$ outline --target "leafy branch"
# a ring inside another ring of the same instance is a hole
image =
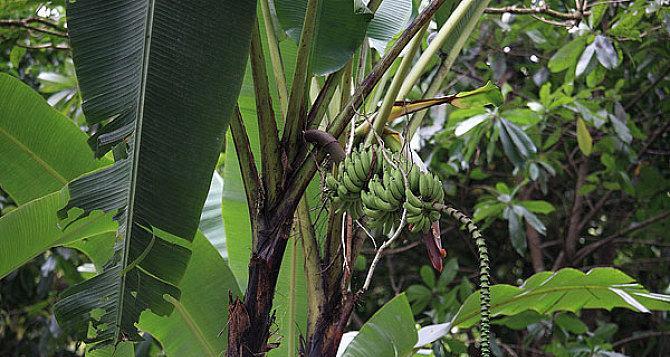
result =
[[[509,13],[517,15],[543,15],[562,20],[579,20],[590,15],[590,12],[573,11],[571,12],[562,12],[552,9],[547,5],[537,7],[525,8],[513,6],[501,7],[489,7],[484,10],[485,13],[490,14],[500,14]]]
[[[68,35],[67,30],[56,23],[53,22],[44,18],[36,17],[30,17],[23,19],[0,19],[0,27],[16,27],[25,29],[29,31],[33,31],[50,35],[61,37],[67,37]]]

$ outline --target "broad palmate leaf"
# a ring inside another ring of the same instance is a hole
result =
[[[120,341],[141,339],[135,324],[143,310],[149,309],[160,317],[170,314],[174,307],[170,301],[180,299],[178,284],[184,274],[190,255],[189,248],[194,237],[225,131],[239,91],[248,52],[249,35],[255,12],[255,1],[210,0],[194,2],[159,0],[79,0],[68,4],[68,29],[86,117],[89,123],[99,127],[90,142],[99,156],[112,149],[117,160],[114,165],[72,182],[68,186],[70,201],[59,213],[62,218],[81,217],[94,210],[115,211],[119,226],[114,254],[101,274],[65,292],[55,310],[61,326],[72,331],[77,337],[101,346]]]

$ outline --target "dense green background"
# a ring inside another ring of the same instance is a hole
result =
[[[454,65],[451,76],[442,84],[444,94],[474,89],[490,80],[501,87],[507,101],[494,111],[435,108],[431,110],[413,147],[447,185],[448,201],[477,219],[491,248],[494,283],[518,285],[536,272],[570,266],[583,271],[600,266],[615,266],[655,293],[670,293],[670,193],[670,139],[668,135],[670,107],[670,10],[662,1],[594,1],[587,4],[586,15],[580,23],[557,24],[562,19],[491,13],[482,19]],[[530,356],[551,353],[558,356],[593,355],[663,356],[670,354],[670,322],[666,313],[637,314],[626,309],[549,313],[526,312],[498,320],[492,328],[498,341],[493,350],[506,355]],[[401,242],[383,259],[367,299],[356,310],[351,328],[356,330],[397,293],[405,292],[418,323],[442,323],[451,317],[475,288],[477,266],[474,247],[459,228],[445,222],[442,226],[448,257],[443,274],[438,275],[430,268],[424,248],[412,241]],[[89,260],[75,250],[56,247],[0,280],[0,356],[75,355],[76,343],[56,326],[52,310],[58,292],[88,276],[75,269]],[[88,133],[82,113],[66,38],[60,35],[65,23],[62,1],[52,1],[45,7],[38,1],[3,1],[0,5],[0,20],[47,16],[56,24],[45,33],[7,24],[0,26],[0,71],[16,77],[40,92],[49,103]],[[473,332],[463,329],[436,345],[434,352],[445,356],[476,351]],[[10,198],[12,187],[0,187],[0,217],[15,209],[22,197]],[[568,12],[576,6],[571,2],[549,1],[550,8]],[[137,353],[156,354],[161,348],[149,339]],[[418,99],[430,80],[428,76],[408,96]],[[374,256],[370,242],[359,259],[360,266]],[[513,5],[529,7],[531,3],[506,1],[489,5],[496,8]]]

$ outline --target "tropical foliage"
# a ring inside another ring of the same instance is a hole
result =
[[[532,2],[369,0],[147,1],[30,1],[0,2],[0,355],[255,356],[365,356],[464,355],[649,356],[669,354],[670,278],[667,273],[670,197],[667,95],[670,91],[670,9],[666,1]]]

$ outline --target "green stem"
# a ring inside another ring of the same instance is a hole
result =
[[[296,222],[301,239],[305,258],[305,273],[307,284],[308,314],[307,339],[309,341],[315,330],[317,322],[326,301],[322,276],[318,245],[316,237],[309,213],[309,208],[306,196],[303,196],[298,206],[296,213]]]
[[[277,88],[282,115],[285,121],[288,108],[288,86],[286,80],[284,68],[279,47],[279,42],[276,35],[274,24],[272,20],[272,16],[269,5],[269,0],[261,0],[260,2],[264,25],[268,43],[268,48],[273,69],[275,81]]]
[[[409,44],[408,48],[385,95],[380,108],[373,122],[373,130],[369,132],[366,138],[365,144],[370,145],[375,141],[377,135],[381,135],[386,124],[387,119],[397,98],[400,89],[405,77],[410,69],[414,56],[420,47],[423,36],[427,28],[425,24],[417,33]]]
[[[423,95],[423,99],[432,98],[436,96],[448,74],[453,63],[448,63],[446,59],[442,61],[429,86]],[[406,140],[410,142],[421,124],[423,119],[428,112],[427,110],[422,110],[413,114],[410,120],[407,131]]]
[[[344,106],[348,101],[351,96],[353,66],[352,60],[349,60],[343,69],[343,72],[341,80],[341,86],[340,84],[341,91],[340,106],[339,110],[342,110]]]
[[[257,209],[259,201],[259,193],[261,189],[261,183],[251,148],[250,143],[239,107],[236,107],[234,115],[230,122],[230,128],[235,148],[237,155],[248,204],[252,229],[254,233],[252,238],[253,242],[252,246],[255,247],[257,242],[256,236],[258,221],[258,214]]]
[[[381,99],[385,89],[390,77],[390,71],[387,71],[382,77],[378,84],[376,86],[373,93],[372,97],[368,102],[366,108],[367,112],[372,112],[376,110],[377,106]]]
[[[374,13],[377,11],[383,0],[370,0],[370,1],[367,6],[370,10],[373,14]]]
[[[320,6],[320,0],[308,0],[298,48],[294,77],[291,89],[286,117],[286,122],[282,140],[288,153],[289,162],[291,163],[299,147],[298,142],[301,131],[305,129],[306,117],[301,114],[305,105],[305,101],[306,89],[309,83],[311,77],[309,67],[309,62],[313,38],[315,34],[317,13]]]
[[[256,20],[256,25],[252,29],[251,40],[250,59],[252,74],[256,97],[256,101],[257,117],[261,140],[262,177],[269,201],[271,206],[275,201],[277,193],[283,174],[283,168],[280,161],[281,155],[277,128],[269,86],[265,60],[262,47],[258,22]]]
[[[490,0],[463,0],[459,4],[423,53],[408,75],[400,90],[399,95],[403,97],[410,91],[413,86],[420,78],[434,57],[444,46],[447,41],[453,41],[454,45],[450,47],[450,55],[457,56],[471,32]],[[467,21],[464,25],[463,20]]]
[[[364,40],[364,42],[361,46],[359,53],[359,59],[357,65],[356,80],[355,84],[358,85],[363,82],[365,77],[367,62],[367,58],[370,50],[368,42]]]
[[[327,112],[329,104],[334,96],[337,87],[343,74],[342,69],[329,75],[319,93],[311,108],[307,118],[307,124],[309,129],[314,129],[318,128],[323,120],[324,116]]]

